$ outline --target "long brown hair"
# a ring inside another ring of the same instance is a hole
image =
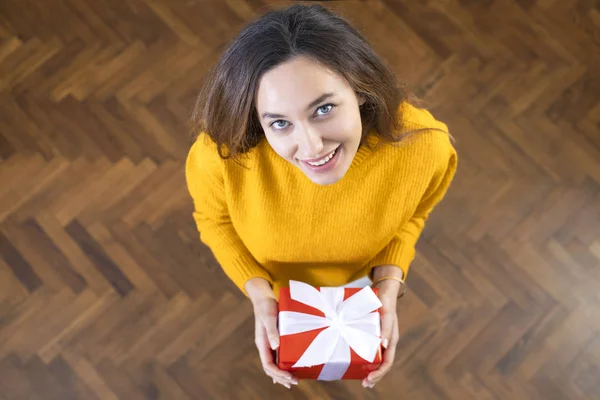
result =
[[[399,85],[394,74],[368,44],[366,38],[344,19],[323,6],[315,4],[307,5],[298,4],[283,9],[272,11],[245,26],[223,53],[217,63],[209,72],[198,98],[192,119],[195,133],[205,132],[216,144],[221,158],[235,158],[256,146],[264,135],[256,110],[255,101],[259,81],[263,74],[278,65],[300,55],[307,57],[344,77],[356,93],[362,95],[366,101],[360,108],[362,124],[362,139],[373,130],[383,141],[396,142],[402,139],[398,109],[401,102],[410,99],[406,89]]]

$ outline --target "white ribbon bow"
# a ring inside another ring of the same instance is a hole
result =
[[[290,294],[292,299],[315,308],[324,313],[325,317],[296,312],[284,311],[279,312],[279,328],[281,336],[310,331],[326,327],[327,328],[320,332],[293,366],[295,368],[325,364],[319,376],[318,380],[337,380],[341,379],[349,367],[351,360],[351,349],[368,362],[373,362],[381,345],[381,330],[379,313],[373,312],[383,305],[370,287],[366,287],[344,301],[344,287],[324,287],[319,290],[308,284],[297,281],[290,281]]]

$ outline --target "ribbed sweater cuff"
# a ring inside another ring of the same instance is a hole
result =
[[[262,278],[268,281],[272,286],[273,281],[267,271],[262,267],[251,257],[237,257],[230,261],[229,268],[225,267],[226,272],[234,283],[247,297],[248,295],[245,289],[245,283],[252,278]]]
[[[376,267],[386,265],[393,265],[399,267],[403,272],[403,279],[406,279],[410,265],[415,256],[415,249],[413,244],[409,244],[404,241],[398,239],[394,239],[373,259],[369,262],[369,271]]]
[[[205,225],[199,224],[201,240],[211,249],[215,257],[230,280],[248,297],[244,285],[250,279],[258,277],[263,278],[272,285],[273,281],[267,270],[262,267],[245,247],[236,234],[232,226],[227,224],[214,226],[215,225]]]

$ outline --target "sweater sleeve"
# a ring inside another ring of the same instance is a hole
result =
[[[193,216],[200,234],[200,240],[209,247],[229,279],[247,296],[244,286],[249,279],[257,277],[264,278],[272,284],[272,280],[267,271],[255,260],[238,235],[231,221],[226,200],[223,171],[224,161],[219,156],[215,145],[204,135],[200,135],[191,148],[186,161],[186,182],[194,204]]]
[[[436,165],[433,176],[413,215],[406,224],[400,227],[388,245],[369,262],[369,270],[372,278],[373,268],[379,266],[392,265],[402,269],[405,280],[410,266],[416,254],[415,246],[423,230],[425,222],[434,208],[444,197],[456,172],[457,164],[457,155],[449,140],[439,141],[433,150],[433,154],[436,161]]]

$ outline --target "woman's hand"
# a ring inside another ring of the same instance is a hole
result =
[[[382,346],[384,347],[382,363],[377,370],[371,372],[362,382],[363,387],[373,388],[376,383],[380,381],[383,376],[389,372],[394,362],[395,352],[399,337],[398,321],[396,309],[399,291],[401,287],[399,282],[394,280],[385,280],[374,286],[378,288],[378,297],[382,303],[381,318],[382,332],[381,330],[382,340]]]
[[[248,281],[245,286],[246,291],[253,305],[255,320],[255,341],[263,368],[266,374],[273,379],[273,383],[278,383],[290,389],[292,384],[297,385],[298,381],[290,372],[279,369],[274,362],[272,351],[276,350],[279,346],[279,335],[277,327],[277,321],[278,305],[274,295],[269,284],[265,279],[259,278],[253,278]]]

